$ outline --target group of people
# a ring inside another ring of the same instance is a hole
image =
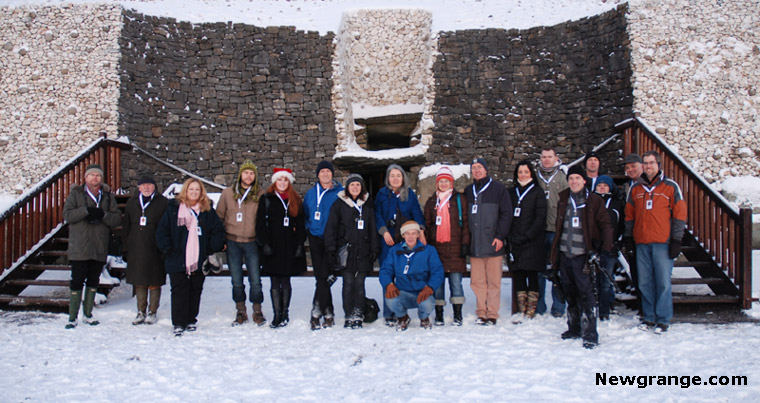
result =
[[[581,338],[586,349],[598,345],[596,321],[608,319],[614,298],[613,279],[619,244],[634,258],[632,273],[639,289],[642,330],[667,331],[672,315],[670,276],[685,229],[686,207],[677,184],[663,174],[657,152],[625,156],[625,173],[631,180],[619,191],[610,176],[600,175],[600,157],[593,152],[585,155],[584,166],[575,165],[563,172],[555,149],[545,148],[536,167],[527,159],[516,164],[511,188],[491,177],[485,159],[475,157],[470,166],[473,181],[461,193],[455,189],[453,172],[445,166],[437,172],[435,191],[422,208],[403,167],[392,163],[386,170],[385,185],[372,200],[360,174],[348,174],[344,186],[334,179],[334,166],[327,160],[316,165],[316,181],[302,198],[293,188],[296,179],[290,169],[274,168],[269,187],[261,187],[257,165],[248,159],[241,164],[234,184],[224,189],[215,210],[201,180],[189,178],[176,198],[169,201],[157,191],[154,177],[145,174],[138,179],[138,192],[128,201],[122,221],[114,196],[102,181],[103,171],[97,164],[86,168],[84,185],[73,187],[64,207],[64,218],[70,225],[69,255],[72,271],[69,328],[76,327],[85,279],[84,322],[97,325],[91,311],[99,274],[105,260],[109,231],[121,223],[124,242],[123,259],[128,262],[127,282],[133,285],[138,313],[132,324],[155,324],[161,289],[168,273],[171,286],[171,316],[176,336],[195,330],[204,280],[203,263],[215,252],[226,251],[236,312],[233,327],[248,322],[243,264],[247,273],[253,322],[260,327],[268,323],[262,309],[264,298],[260,276],[270,275],[273,316],[268,325],[273,328],[287,326],[292,292],[290,277],[307,271],[304,245],[308,238],[315,282],[310,324],[312,331],[336,325],[330,286],[341,276],[345,328],[362,328],[365,316],[365,280],[379,258],[379,279],[383,292],[383,317],[386,325],[405,331],[410,325],[409,309],[417,309],[421,328],[444,325],[445,283],[447,278],[454,325],[463,325],[462,309],[465,299],[462,281],[469,256],[471,285],[476,298],[476,324],[495,325],[500,316],[502,267],[505,255],[514,284],[517,310],[511,321],[516,324],[548,311],[559,318],[567,308],[568,329],[562,339]],[[545,303],[547,280],[551,283],[551,309]]]

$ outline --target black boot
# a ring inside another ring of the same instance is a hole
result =
[[[453,304],[453,310],[454,312],[453,317],[453,321],[456,326],[462,326],[463,321],[462,316],[462,304]]]
[[[289,321],[289,306],[292,292],[292,288],[288,288],[286,289],[282,289],[282,311],[281,320],[278,327],[283,327],[288,325]]]
[[[596,318],[594,307],[588,305],[581,307],[581,316],[580,320],[581,326],[581,334],[583,341],[583,345],[585,348],[592,349],[598,345],[598,338]]]
[[[435,317],[434,324],[437,326],[443,326],[444,324],[443,309],[445,308],[442,306],[436,305],[435,308]]]
[[[277,328],[282,320],[282,291],[279,289],[271,289],[270,294],[273,308],[273,312],[274,316],[270,324],[270,328]]]

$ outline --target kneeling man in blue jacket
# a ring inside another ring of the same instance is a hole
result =
[[[432,327],[429,317],[433,311],[435,302],[433,295],[434,290],[442,285],[444,278],[444,268],[435,248],[419,242],[420,232],[420,225],[414,221],[408,221],[402,225],[400,232],[405,242],[394,245],[389,251],[380,268],[379,279],[384,291],[385,302],[398,319],[396,331],[402,331],[407,330],[410,320],[407,310],[417,308],[422,328],[431,329]]]

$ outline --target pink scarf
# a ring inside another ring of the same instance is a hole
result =
[[[185,260],[186,272],[189,276],[193,271],[198,270],[199,248],[198,223],[197,214],[200,210],[200,206],[197,204],[191,208],[182,202],[179,209],[177,226],[186,226],[188,233],[185,255]]]
[[[438,200],[437,205],[437,216],[441,217],[441,224],[436,226],[436,243],[447,243],[451,241],[451,230],[449,209],[450,199],[452,195],[452,188],[445,192],[436,192]]]

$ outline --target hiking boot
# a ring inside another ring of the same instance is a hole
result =
[[[189,332],[193,332],[197,330],[197,325],[194,323],[190,323],[192,324],[188,324],[185,328],[185,330]]]
[[[579,333],[571,331],[572,330],[567,330],[561,334],[561,338],[562,340],[573,339],[577,339],[581,337]]]
[[[591,350],[596,348],[598,344],[598,343],[590,341],[584,341],[582,345],[583,345],[583,348]]]
[[[180,337],[184,335],[185,330],[183,327],[179,326],[174,326],[173,331],[174,336],[176,337]]]
[[[352,324],[352,320],[345,320],[344,325],[343,327],[347,329],[350,328],[351,328]]]
[[[646,331],[650,331],[654,329],[655,328],[655,324],[653,322],[647,321],[643,321],[637,326],[639,330]]]
[[[78,323],[76,319],[72,320],[69,320],[65,326],[65,329],[75,329]]]
[[[430,329],[432,329],[432,325],[429,317],[427,318],[421,319],[420,324],[421,328],[429,330]]]
[[[489,326],[495,326],[497,322],[497,319],[493,318],[488,318],[486,322],[486,325]]]
[[[453,312],[454,310],[453,319],[453,324],[457,326],[462,326],[463,322],[462,317],[462,304],[453,304]]]
[[[142,312],[138,312],[135,318],[132,322],[132,325],[137,325],[144,324],[146,319],[146,317],[144,313]]]
[[[362,320],[353,320],[351,324],[351,329],[360,329],[363,327],[363,323]]]
[[[310,322],[310,327],[312,331],[321,329],[320,318],[316,317],[311,317]]]
[[[322,325],[323,328],[332,328],[334,325],[334,317],[324,317],[324,321]]]
[[[668,331],[670,325],[664,324],[659,323],[655,325],[654,329],[654,333],[659,335],[664,333]]]
[[[266,323],[266,319],[263,313],[261,304],[259,303],[254,303],[253,306],[252,320],[256,325],[261,326],[265,325]]]
[[[478,317],[475,322],[475,324],[479,325],[483,325],[484,326],[488,324],[488,320],[486,318]]]
[[[246,309],[245,302],[236,302],[236,316],[235,320],[231,324],[233,327],[241,325],[248,321]]]
[[[407,314],[402,317],[397,319],[397,323],[396,328],[397,331],[403,331],[407,330],[408,327],[410,322],[410,318]]]
[[[443,326],[444,324],[444,320],[443,313],[444,307],[442,306],[435,306],[435,320],[434,322],[436,326]]]
[[[397,324],[397,318],[393,316],[389,317],[386,317],[385,320],[385,326],[392,327],[396,326]]]
[[[157,321],[157,315],[154,313],[149,313],[145,319],[144,324],[149,325],[155,324]]]

